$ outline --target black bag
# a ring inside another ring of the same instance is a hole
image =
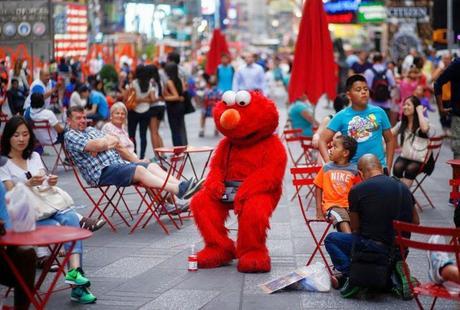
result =
[[[371,98],[375,101],[380,102],[384,102],[390,99],[390,94],[389,83],[386,74],[387,70],[386,69],[380,72],[377,72],[374,68],[370,68],[374,74],[374,79],[373,77],[370,93]]]
[[[390,252],[378,252],[366,249],[361,249],[358,251],[353,250],[352,254],[349,280],[351,285],[360,287],[380,290],[387,289],[390,285],[390,279],[392,267],[392,262]]]
[[[189,92],[188,91],[184,91],[182,96],[184,97],[184,108],[185,106],[184,114],[188,114],[192,113],[196,111],[195,107],[194,107],[192,102],[192,98]]]
[[[241,185],[242,181],[224,181],[225,189],[225,191],[221,199],[222,202],[225,203],[233,203],[237,192],[240,185]]]

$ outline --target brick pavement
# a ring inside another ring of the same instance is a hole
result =
[[[158,224],[151,224],[129,236],[127,227],[120,226],[119,231],[115,234],[105,227],[84,244],[84,268],[92,283],[92,291],[99,298],[95,305],[77,305],[70,302],[68,290],[54,293],[48,306],[49,309],[187,309],[346,309],[350,308],[359,309],[416,309],[415,301],[401,301],[389,295],[382,295],[369,300],[343,300],[337,291],[326,293],[287,292],[265,295],[256,285],[304,265],[313,248],[313,243],[307,231],[297,205],[288,201],[293,194],[290,177],[286,174],[284,187],[285,193],[271,220],[272,228],[269,233],[268,244],[272,258],[272,271],[267,274],[243,274],[237,272],[235,263],[229,266],[211,270],[203,270],[193,273],[187,272],[187,258],[191,243],[197,243],[198,249],[202,247],[201,238],[191,220],[186,220],[181,230],[177,230],[171,225],[167,225],[172,233],[168,236],[164,234]],[[446,143],[443,147],[441,156],[433,176],[428,179],[427,184],[436,205],[436,210],[426,206],[421,216],[422,224],[449,226],[452,222],[452,208],[447,205],[448,189],[447,179],[451,176],[450,167],[444,162],[452,156]],[[216,145],[217,139],[212,137],[213,129],[208,125],[208,138],[198,139],[198,113],[187,116],[190,143],[194,145]],[[73,175],[69,172],[59,171],[60,185],[71,193],[77,203],[89,205],[81,190],[77,188]],[[412,251],[409,260],[415,274],[420,280],[426,280],[427,276],[426,271],[427,265],[425,252]],[[459,308],[458,304],[440,301],[437,309],[450,309]],[[169,129],[163,125],[161,130],[167,145],[170,144]],[[318,117],[330,113],[321,103]],[[235,218],[231,217],[228,223],[229,228],[236,228]],[[198,158],[201,163],[205,158]],[[44,160],[52,160],[49,156]]]

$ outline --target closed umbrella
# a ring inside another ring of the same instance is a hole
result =
[[[214,29],[213,34],[210,45],[210,49],[207,56],[207,61],[205,70],[207,74],[212,75],[216,73],[217,68],[221,61],[222,54],[229,54],[229,50],[225,36],[221,33],[220,29]]]
[[[303,12],[296,44],[294,58],[289,86],[289,98],[291,103],[306,93],[311,103],[316,104],[321,96],[326,93],[330,100],[336,97],[337,76],[337,67],[334,61],[333,47],[330,36],[327,19],[322,0],[307,0],[304,5]]]

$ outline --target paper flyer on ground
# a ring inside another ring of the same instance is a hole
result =
[[[304,266],[290,273],[275,279],[259,285],[259,286],[265,293],[270,294],[286,287],[306,277],[312,271],[309,271],[308,267]]]

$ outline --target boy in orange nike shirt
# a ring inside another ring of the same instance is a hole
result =
[[[316,201],[317,219],[321,220],[325,219],[333,224],[338,231],[346,233],[351,233],[350,222],[348,211],[348,194],[353,185],[360,181],[356,165],[350,163],[350,159],[355,155],[357,148],[357,141],[350,137],[344,135],[335,137],[332,143],[332,147],[329,151],[330,162],[324,165],[318,173],[314,180],[316,188]]]

